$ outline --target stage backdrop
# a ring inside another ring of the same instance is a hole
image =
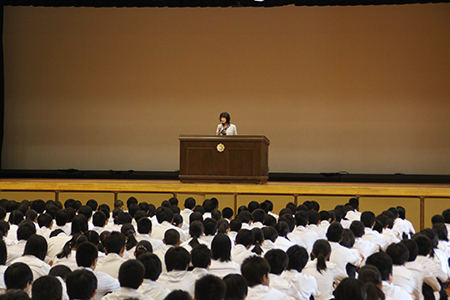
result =
[[[5,108],[5,131],[2,168],[7,169],[49,169],[72,168],[90,170],[127,169],[157,171],[173,171],[179,168],[179,134],[214,134],[220,112],[228,110],[240,135],[266,135],[271,141],[269,163],[271,172],[321,172],[439,174],[450,174],[450,4],[337,7],[219,8],[73,8],[4,7]]]

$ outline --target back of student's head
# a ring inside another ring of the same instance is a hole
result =
[[[164,243],[167,245],[177,246],[180,241],[180,234],[177,230],[173,229],[170,229],[166,231],[164,235]]]
[[[136,258],[145,253],[153,253],[153,247],[151,243],[149,241],[145,240],[140,240],[136,245],[135,252],[135,256]]]
[[[32,255],[42,260],[43,261],[44,260],[47,253],[48,246],[46,241],[45,238],[39,235],[32,235],[27,241],[24,250],[24,255]]]
[[[201,244],[196,247],[194,247],[191,251],[191,260],[192,264],[194,267],[205,268],[205,269],[210,265],[212,256],[211,251],[206,245]]]
[[[248,211],[244,211],[240,212],[237,216],[237,217],[240,221],[241,220],[242,223],[248,223],[253,220],[252,214]]]
[[[53,220],[52,216],[48,213],[42,213],[44,214],[40,214],[38,218],[38,224],[40,228],[45,227],[50,228],[51,224],[52,224]]]
[[[6,265],[7,255],[7,248],[6,244],[2,238],[0,238],[0,265]]]
[[[184,248],[182,247],[172,247],[166,252],[165,257],[165,261],[166,267],[169,272],[173,270],[186,270],[190,262],[190,255],[188,251]]]
[[[91,299],[93,295],[97,288],[98,283],[97,278],[94,273],[88,270],[84,269],[79,269],[81,270],[76,270],[69,274],[66,279],[67,292],[70,299]]]
[[[234,214],[233,209],[229,207],[226,207],[222,209],[222,214],[223,218],[230,219],[232,218]]]
[[[327,239],[331,242],[338,242],[343,238],[344,230],[342,226],[339,222],[335,222],[329,225],[326,235],[327,237]]]
[[[321,273],[327,269],[326,262],[331,252],[331,247],[328,241],[327,240],[319,239],[314,243],[312,251],[311,256],[316,259],[316,268],[319,273]]]
[[[4,276],[4,280],[7,290],[13,289],[17,289],[24,290],[27,286],[27,284],[31,284],[33,280],[33,274],[30,267],[24,263],[14,263],[5,270]]]
[[[264,210],[260,208],[256,208],[258,209],[253,210],[252,214],[253,222],[259,222],[264,223],[266,214]]]
[[[444,217],[445,223],[446,223],[450,224],[450,207],[449,209],[445,209],[442,213],[443,217]]]
[[[225,296],[226,290],[226,285],[224,281],[220,278],[216,276],[212,275],[206,275],[198,279],[195,283],[195,300],[223,300]]]
[[[64,265],[56,265],[51,268],[48,274],[48,275],[52,276],[59,277],[64,280],[66,280],[67,276],[71,273],[72,273],[72,270],[68,267]]]
[[[425,228],[419,232],[419,234],[427,236],[430,239],[431,243],[431,249],[433,250],[430,256],[434,256],[434,251],[433,249],[437,248],[439,240],[437,234],[430,228]]]
[[[98,248],[94,244],[89,242],[86,242],[81,244],[77,247],[76,254],[76,261],[78,266],[81,267],[86,267],[90,268],[94,263],[94,262],[98,257]]]
[[[385,300],[385,295],[379,287],[382,283],[381,275],[379,271],[375,266],[369,265],[365,265],[359,269],[358,274],[358,278],[364,285],[366,290],[367,296],[367,300]]]
[[[448,231],[446,225],[443,223],[436,223],[438,224],[433,224],[432,230],[433,228],[433,230],[436,234],[438,238],[438,240],[440,240],[448,242]]]
[[[32,235],[36,234],[36,226],[31,221],[27,220],[25,220],[19,224],[17,231],[17,239],[20,240],[28,240]]]
[[[355,243],[355,237],[353,232],[349,229],[344,229],[343,232],[343,236],[341,241],[339,242],[340,244],[341,245],[350,249],[352,249]]]
[[[4,294],[0,295],[0,300],[29,300],[31,299],[28,294],[25,291],[16,289],[11,289],[13,290],[7,290]]]
[[[410,239],[408,240],[404,240],[400,243],[403,243],[408,249],[409,256],[407,260],[408,262],[415,261],[416,258],[418,254],[418,248],[417,244],[414,240]]]
[[[231,259],[231,241],[227,235],[218,233],[214,238],[211,243],[212,259],[221,261],[222,262],[230,261]]]
[[[270,271],[270,266],[268,262],[264,258],[257,256],[253,256],[246,258],[243,262],[241,266],[241,275],[245,278],[247,282],[249,287],[252,287],[257,285],[262,284],[262,280],[263,276],[267,277]]]
[[[156,213],[157,219],[159,223],[163,223],[165,221],[171,223],[173,219],[174,214],[172,210],[170,208],[162,206],[161,206],[157,209]]]
[[[73,235],[78,234],[82,234],[87,231],[88,231],[88,220],[85,215],[81,214],[79,215],[77,215],[73,218],[71,226],[71,234]]]
[[[298,211],[297,213],[296,211],[295,217],[296,225],[299,226],[306,226],[308,223],[308,216],[306,212],[302,211]]]
[[[12,224],[18,225],[23,221],[24,217],[23,213],[20,211],[16,209],[11,212],[9,218],[9,223]]]
[[[226,292],[224,300],[244,300],[246,297],[248,293],[248,287],[247,282],[243,276],[238,274],[229,274],[223,278],[224,283],[225,281],[226,287]]]
[[[146,218],[142,218],[137,221],[137,229],[138,233],[143,234],[149,234],[149,233],[152,229],[152,223],[150,219]]]
[[[360,221],[353,221],[350,226],[350,229],[354,234],[356,238],[359,238],[363,236],[365,231],[365,227],[363,223]]]
[[[61,300],[63,295],[62,290],[62,285],[60,281],[56,277],[46,275],[48,276],[42,276],[37,279],[33,282],[32,289],[32,300]]]
[[[103,211],[98,211],[94,213],[92,220],[94,226],[100,227],[104,227],[107,219],[107,217]]]
[[[154,254],[150,253],[145,253],[138,256],[137,259],[144,265],[145,271],[144,277],[145,279],[149,279],[153,281],[156,281],[159,277],[162,271],[162,264],[158,256]]]
[[[432,249],[432,245],[431,241],[427,236],[420,234],[415,234],[412,240],[417,243],[418,249],[418,255],[425,256],[426,256],[430,253]]]
[[[270,273],[274,274],[279,275],[286,269],[288,265],[289,259],[288,255],[282,250],[278,249],[272,249],[267,252],[264,256],[265,260],[266,259],[270,266]]]
[[[295,270],[299,272],[301,272],[305,266],[308,261],[309,258],[307,250],[303,247],[297,245],[293,245],[295,246],[291,246],[287,251],[287,254],[289,258],[287,268],[287,270]]]
[[[192,298],[188,292],[183,290],[173,290],[163,299],[166,300],[192,300]]]
[[[275,243],[275,242],[278,237],[278,233],[276,229],[273,227],[267,226],[262,228],[264,235],[264,239],[266,240],[270,240]]]
[[[392,260],[393,265],[404,265],[405,262],[408,261],[409,255],[409,251],[407,246],[403,243],[392,243],[387,247],[386,252]]]
[[[373,254],[367,258],[366,263],[368,265],[372,265],[376,267],[379,271],[381,275],[381,277],[383,281],[387,281],[389,279],[389,275],[392,274],[392,266],[393,268],[392,260],[389,256],[389,255],[383,252],[378,252],[374,254]]]
[[[105,248],[108,253],[113,253],[120,254],[121,250],[125,245],[126,238],[125,240],[125,235],[119,232],[113,231],[108,237],[107,235],[103,241],[103,244]]]
[[[317,225],[320,220],[320,214],[316,211],[312,209],[307,212],[308,220],[309,220],[309,224],[312,224]]]
[[[68,222],[70,215],[69,217],[69,213],[66,209],[62,209],[58,211],[57,212],[55,218],[56,224],[59,226],[63,226]]]
[[[132,289],[136,289],[142,284],[144,277],[145,272],[145,268],[143,264],[139,261],[135,259],[131,259],[126,261],[120,266],[119,271],[118,277],[119,281],[121,287],[131,288]]]
[[[363,283],[357,279],[350,277],[348,277],[341,281],[333,293],[335,297],[335,300],[350,300],[348,299],[357,300],[367,300],[366,292]]]
[[[373,212],[369,211],[366,211],[361,214],[361,221],[364,225],[365,227],[372,228],[376,219],[375,215]]]
[[[204,233],[206,234],[204,235],[215,235],[217,230],[217,222],[215,219],[211,218],[206,218],[203,222],[203,224],[205,229]]]
[[[189,197],[185,199],[184,206],[185,208],[190,209],[192,210],[195,206],[196,205],[196,201],[193,197]]]
[[[274,228],[275,228],[278,234],[278,236],[287,237],[287,235],[290,231],[290,227],[288,223],[284,221],[280,220],[279,222],[275,224]],[[272,226],[267,226],[270,227]]]
[[[230,221],[230,231],[233,231],[238,232],[242,227],[242,221],[240,219],[236,218]]]
[[[246,246],[246,247],[252,245],[254,242],[254,233],[250,230],[244,229],[240,229],[242,230],[239,230],[235,240],[236,242],[236,244],[240,244]]]

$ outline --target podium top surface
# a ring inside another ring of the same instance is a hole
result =
[[[230,136],[208,135],[180,135],[179,138],[180,141],[235,141],[262,141],[266,143],[269,146],[270,142],[268,138],[262,135],[236,135]]]

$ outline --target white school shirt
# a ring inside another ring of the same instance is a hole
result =
[[[108,293],[117,291],[120,289],[120,285],[118,279],[113,278],[113,277],[106,273],[98,271],[95,271],[90,268],[79,267],[78,269],[85,269],[91,272],[93,272],[97,279],[97,288],[94,300],[101,300],[104,295]]]
[[[6,291],[6,285],[4,281],[4,274],[8,266],[4,265],[0,265],[0,295],[5,293]]]
[[[361,216],[361,212],[360,212],[356,210],[350,210],[346,212],[345,218],[351,222],[356,221],[360,221]]]
[[[193,277],[194,277],[195,281],[204,276],[209,274],[208,270],[204,268],[196,267],[191,271],[190,272]]]
[[[61,252],[66,243],[73,237],[64,233],[61,233],[56,236],[51,237],[47,242],[48,244],[48,249],[47,254],[50,258],[54,258],[57,254]]]
[[[276,289],[290,297],[297,300],[300,299],[300,295],[296,288],[295,288],[291,282],[285,279],[279,275],[269,273],[268,277],[269,281],[269,287]]]
[[[163,222],[153,228],[152,233],[149,235],[153,238],[161,241],[164,239],[164,235],[167,230],[172,229],[176,230],[179,232],[180,236],[180,241],[183,242],[187,240],[189,238],[184,231],[180,228],[173,225],[166,221],[163,221]]]
[[[355,255],[351,250],[351,249],[345,247],[336,242],[329,242],[329,243],[331,247],[330,262],[334,263],[335,264],[345,273],[346,273],[346,267],[348,263],[349,263],[357,267],[361,264],[362,258]]]
[[[393,265],[392,276],[392,283],[397,286],[401,287],[403,289],[409,294],[413,294],[416,287],[416,283],[417,281],[413,273],[404,266],[397,265]]]
[[[413,294],[416,300],[423,300],[424,298],[422,291],[423,282],[427,283],[433,290],[433,291],[438,292],[440,289],[440,285],[436,278],[429,271],[425,269],[425,267],[418,263],[414,261],[410,262],[406,262],[405,267],[413,273],[415,278],[415,288]]]
[[[365,240],[360,237],[356,238],[355,237],[355,242],[353,248],[358,250],[358,252],[364,256],[364,261],[371,255],[379,251],[379,247],[378,245],[371,242],[372,241]]]
[[[396,300],[413,300],[412,296],[405,291],[401,288],[393,284],[386,281],[382,281],[382,290],[386,297],[389,297]]]
[[[235,262],[241,265],[245,259],[251,256],[256,255],[254,254],[256,253],[252,252],[243,245],[241,244],[237,244],[231,251],[231,259]]]
[[[311,224],[306,227],[307,231],[308,230],[314,231],[319,237],[319,239],[327,239],[326,236],[326,230],[324,228],[317,226],[319,225],[313,224]]]
[[[55,257],[53,260],[53,265],[51,266],[64,265],[68,267],[73,271],[78,268],[78,265],[76,261],[76,250],[71,250],[71,253],[67,256],[69,257],[59,258]]]
[[[12,264],[15,263],[19,262],[27,264],[30,268],[33,274],[33,281],[34,281],[39,278],[39,277],[48,275],[51,268],[50,265],[33,255],[26,255],[21,257],[20,257],[13,261]]]
[[[136,233],[136,240],[139,242],[143,240],[149,241],[152,246],[154,252],[165,247],[165,244],[161,241],[163,240],[158,240],[153,238],[148,234],[144,234]]]
[[[162,273],[156,282],[160,285],[172,291],[180,289],[186,291],[194,298],[195,281],[195,277],[191,273],[187,271],[178,270],[174,270],[166,273]]]
[[[161,262],[162,267],[162,271],[163,273],[167,272],[166,264],[165,263],[165,255],[168,250],[175,246],[169,245],[165,245],[164,248],[158,250],[153,252],[153,254],[157,255],[159,258]]]
[[[119,269],[122,263],[126,261],[127,260],[115,253],[108,253],[106,257],[98,261],[96,269],[98,271],[105,272],[117,280],[118,276]]]
[[[380,247],[383,251],[387,248],[388,244],[387,245],[386,237],[382,235],[378,232],[367,227],[365,229],[365,233],[362,237],[362,239],[367,240],[371,242],[380,246]]]
[[[312,251],[312,249],[315,242],[320,239],[319,235],[313,231],[308,230],[303,226],[297,226],[292,233],[300,237],[302,240],[309,255]]]
[[[170,290],[156,283],[156,282],[149,279],[144,279],[143,283],[141,285],[137,290],[139,292],[144,295],[147,295],[151,297],[155,300],[164,300],[164,299],[170,292]]]
[[[184,209],[180,212],[180,216],[181,215],[183,219],[183,223],[185,223],[189,225],[190,223],[189,219],[190,215],[194,212],[190,209],[186,208]]]
[[[332,284],[336,281],[340,281],[346,277],[346,273],[333,263],[328,261],[326,263],[327,269],[321,271],[321,273],[318,272],[316,267],[317,263],[316,259],[308,262],[302,272],[304,274],[310,275],[316,279],[318,287],[318,294],[315,298],[315,300],[325,300],[332,299],[333,295],[332,293],[334,289]]]
[[[291,247],[295,245],[296,244],[286,238],[282,236],[279,236],[276,240],[276,246],[277,244],[279,248],[284,251],[287,252],[287,250]]]
[[[318,288],[316,279],[313,276],[301,273],[296,270],[292,269],[293,270],[288,270],[282,273],[281,277],[291,282],[294,287],[295,287],[299,294],[299,300],[309,300],[311,296],[318,296]]]
[[[448,280],[448,276],[442,269],[440,262],[438,262],[427,256],[419,255],[418,255],[415,261],[420,264],[427,270],[435,277],[439,279],[443,282],[444,282]]]
[[[43,236],[47,241],[49,240],[50,236],[50,235],[53,230],[49,228],[44,226],[45,227],[42,227],[38,229],[37,230],[36,234],[39,235]]]
[[[222,278],[229,274],[241,274],[240,265],[237,263],[233,261],[222,262],[217,260],[211,259],[211,264],[209,268],[209,273],[218,277]]]
[[[142,294],[135,289],[120,287],[119,291],[114,292],[103,297],[102,300],[123,300],[131,298],[131,299],[146,300],[155,300],[149,296],[145,295]]]
[[[268,286],[265,286],[261,284],[252,287],[248,287],[248,293],[246,299],[247,300],[291,300],[292,298],[277,290]]]

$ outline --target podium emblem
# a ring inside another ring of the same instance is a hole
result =
[[[221,143],[219,143],[216,147],[216,148],[218,152],[223,152],[225,150],[225,146]]]

